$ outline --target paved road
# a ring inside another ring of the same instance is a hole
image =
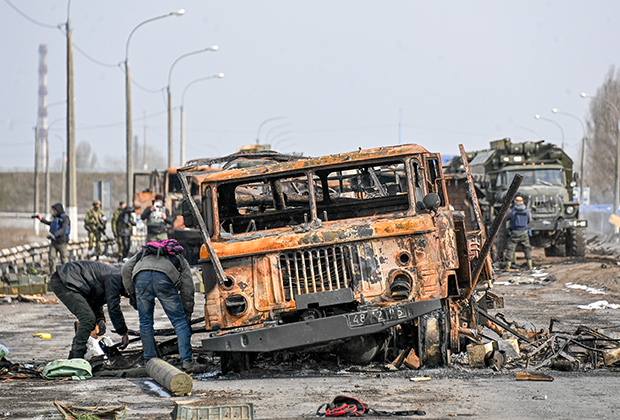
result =
[[[568,372],[544,371],[556,379],[552,382],[517,382],[513,371],[497,373],[489,369],[474,369],[461,365],[438,369],[387,372],[376,366],[360,370],[328,370],[319,365],[308,369],[257,371],[244,378],[220,378],[209,373],[195,379],[193,396],[177,398],[162,396],[151,389],[148,378],[115,378],[93,379],[81,382],[17,381],[0,383],[0,417],[30,419],[59,418],[52,404],[54,400],[77,405],[129,405],[129,418],[152,419],[168,419],[175,400],[196,400],[206,404],[253,403],[257,419],[312,417],[318,406],[341,394],[354,396],[378,409],[387,410],[422,409],[429,419],[465,417],[488,419],[620,419],[620,399],[616,396],[620,385],[620,374],[606,369],[586,372]],[[620,326],[620,310],[587,311],[576,309],[577,305],[604,298],[619,304],[617,291],[610,286],[620,278],[620,269],[616,266],[602,268],[601,263],[593,261],[559,265],[558,261],[545,261],[555,264],[545,268],[555,278],[554,282],[542,284],[497,286],[494,291],[506,297],[506,307],[503,311],[509,319],[513,317],[538,328],[547,326],[550,317],[558,318],[567,328],[582,322],[591,325]],[[73,316],[62,306],[12,302],[0,304],[0,342],[11,349],[10,361],[24,363],[43,363],[67,356],[72,336]],[[607,295],[599,296],[580,290],[568,290],[564,282],[578,279],[589,286],[598,288],[597,279],[606,279]],[[129,325],[138,328],[137,313],[123,302]],[[159,308],[156,327],[166,328],[169,324]],[[39,332],[52,332],[52,340],[42,340],[31,336]],[[409,378],[430,375],[431,381],[413,383]],[[516,271],[507,276],[519,276]]]

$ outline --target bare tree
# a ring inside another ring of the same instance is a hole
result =
[[[98,161],[96,153],[92,153],[91,147],[88,141],[81,141],[76,148],[76,168],[96,168],[98,165]]]
[[[166,169],[166,160],[161,151],[148,145],[144,154],[142,145],[137,145],[134,149],[135,152],[134,157],[134,168],[135,172],[149,172],[156,169],[162,170]],[[108,155],[103,158],[105,168],[113,170],[125,171],[126,166],[125,156],[110,156]],[[144,164],[144,156],[146,156],[146,168]]]
[[[607,101],[611,102],[620,110],[620,71],[616,71],[613,65],[606,75],[603,83],[597,90],[595,97],[590,100],[589,115],[586,120],[588,133],[588,141],[586,145],[586,182],[590,187],[590,194],[592,203],[609,204],[614,202],[614,186],[616,170],[616,161],[618,142],[618,131],[620,122],[617,114],[613,107]]]

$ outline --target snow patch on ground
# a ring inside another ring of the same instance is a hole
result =
[[[597,294],[606,295],[607,293],[601,289],[597,289],[582,285],[570,282],[565,283],[565,285],[566,289],[572,289],[583,290],[591,294]]]
[[[618,304],[610,304],[608,301],[604,300],[600,300],[602,301],[597,301],[589,304],[587,305],[578,305],[577,308],[582,309],[590,310],[607,309],[620,309],[620,305]]]

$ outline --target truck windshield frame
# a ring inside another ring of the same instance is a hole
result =
[[[564,170],[559,168],[544,168],[538,167],[533,169],[510,171],[500,174],[497,179],[497,186],[502,186],[507,187],[512,181],[517,173],[518,173],[524,176],[521,186],[544,185],[565,187],[566,185]]]
[[[215,185],[216,202],[212,204],[214,221],[219,228],[213,235],[236,236],[312,223],[319,219],[323,222],[385,215],[404,214],[414,209],[410,195],[411,186],[415,184],[408,180],[416,178],[406,163],[408,159],[394,159],[377,162],[366,162],[342,164],[323,168],[319,167],[302,171],[294,171],[220,182]]]

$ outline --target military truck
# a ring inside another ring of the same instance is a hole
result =
[[[587,221],[579,219],[579,202],[573,201],[572,188],[574,184],[572,159],[560,148],[545,141],[513,143],[509,137],[490,142],[490,149],[466,153],[479,201],[483,217],[486,227],[492,222],[498,209],[515,174],[522,174],[524,178],[518,192],[522,197],[531,214],[531,221],[529,225],[531,231],[530,242],[533,247],[544,247],[546,256],[584,256],[586,248],[586,233]],[[451,160],[444,169],[448,177],[457,177],[463,174],[462,158],[458,156]],[[503,260],[508,234],[505,227],[500,232],[495,243],[495,257],[499,260]]]
[[[477,290],[475,286],[490,281],[493,276],[490,257],[483,252],[483,232],[466,230],[464,213],[452,211],[443,178],[440,156],[417,145],[402,145],[313,158],[268,153],[260,165],[236,165],[231,157],[200,161],[179,170],[186,200],[185,226],[199,226],[204,242],[199,259],[205,290],[205,324],[207,337],[201,341],[203,350],[216,352],[221,358],[223,371],[247,369],[258,353],[332,348],[354,363],[365,363],[391,349],[413,349],[425,367],[449,363],[449,353],[461,350],[463,335],[476,337],[476,325],[481,316],[474,308],[491,307],[497,300]],[[198,167],[219,163],[222,159],[230,162],[221,171],[203,174],[199,204],[190,192],[187,179],[201,172]]]

